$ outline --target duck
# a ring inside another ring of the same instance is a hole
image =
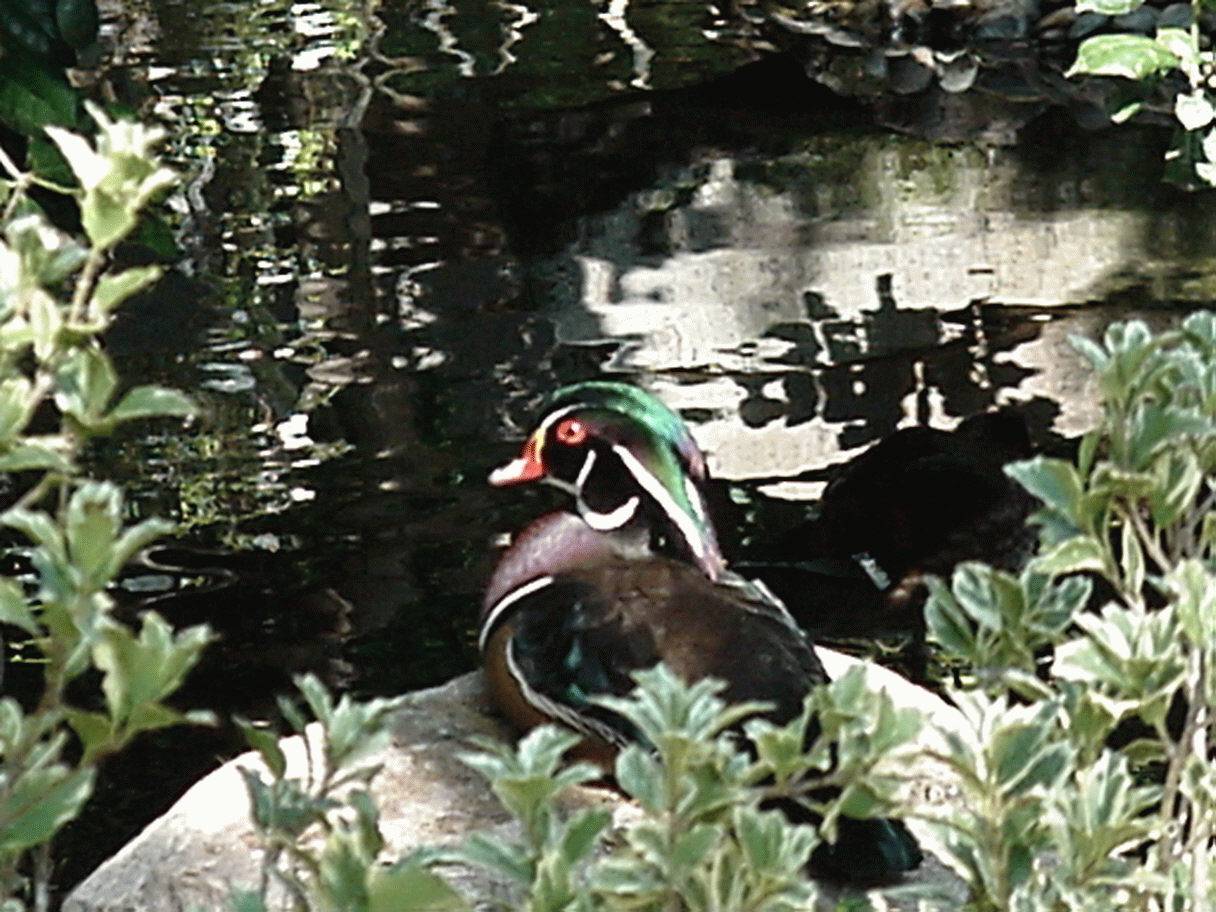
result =
[[[1036,533],[1027,521],[1037,505],[1033,497],[1004,471],[1006,464],[1032,456],[1033,449],[1025,418],[1017,410],[1005,409],[969,416],[952,430],[916,426],[898,429],[843,466],[827,484],[815,517],[755,546],[757,557],[743,565],[782,599],[800,625],[816,636],[853,636],[900,631],[911,635],[909,674],[918,683],[926,679],[923,608],[927,595],[926,576],[949,578],[959,563],[977,560],[1014,573],[1022,569],[1034,553]],[[824,611],[824,604],[840,605],[842,610]],[[835,598],[823,598],[830,589]]]
[[[682,419],[654,396],[631,384],[596,379],[564,387],[551,396],[517,458],[492,471],[488,481],[497,488],[540,482],[570,495],[571,507],[546,513],[525,527],[501,556],[486,587],[477,637],[490,696],[504,717],[521,731],[548,722],[562,723],[583,736],[579,755],[609,769],[617,750],[639,739],[627,720],[593,701],[596,696],[625,696],[634,688],[633,674],[662,662],[687,682],[713,677],[725,683],[724,698],[730,702],[763,701],[770,721],[781,725],[799,715],[808,691],[829,679],[810,641],[782,604],[764,587],[729,570],[706,506],[707,461]],[[924,856],[901,820],[846,820],[835,843],[820,845],[811,860],[811,873],[823,878],[859,882],[886,882],[918,866]]]

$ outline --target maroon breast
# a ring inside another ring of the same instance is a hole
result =
[[[585,568],[616,557],[619,553],[611,535],[593,530],[575,514],[567,512],[553,512],[541,516],[522,530],[502,556],[487,586],[482,609],[482,614],[513,590],[537,578]]]

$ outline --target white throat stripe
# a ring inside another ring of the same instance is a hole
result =
[[[580,499],[579,504],[580,514],[585,523],[594,530],[604,532],[619,529],[635,515],[640,504],[640,498],[635,494],[615,509],[606,513],[599,512],[592,510]]]

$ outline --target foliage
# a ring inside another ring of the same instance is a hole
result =
[[[2,153],[0,264],[0,468],[15,480],[38,476],[0,517],[0,523],[28,541],[24,551],[33,570],[29,578],[0,578],[0,621],[28,637],[42,672],[42,693],[32,708],[8,696],[0,700],[0,893],[7,909],[48,906],[49,841],[62,825],[77,815],[91,792],[98,761],[128,744],[138,733],[187,721],[209,721],[206,713],[180,713],[165,703],[197,660],[210,635],[200,626],[176,634],[155,613],[144,614],[136,631],[115,617],[108,587],[133,555],[170,528],[155,518],[129,524],[121,491],[114,484],[85,478],[78,460],[89,439],[133,418],[189,415],[193,404],[178,392],[153,386],[137,387],[118,397],[119,380],[100,340],[122,300],[159,277],[156,269],[109,271],[109,251],[134,229],[141,210],[172,181],[153,153],[161,133],[134,124],[113,122],[94,109],[99,131],[96,146],[62,129],[51,134],[83,188],[74,192],[88,235],[87,245],[55,228],[28,194],[31,187],[48,183],[21,171]],[[89,700],[85,671],[100,672],[100,691]],[[47,433],[57,413],[59,430]]]
[[[1216,732],[1216,579],[1211,554],[1216,535],[1216,314],[1198,313],[1155,337],[1139,322],[1112,325],[1101,345],[1079,338],[1073,343],[1093,366],[1104,406],[1102,423],[1082,440],[1075,462],[1041,457],[1009,466],[1006,471],[1041,501],[1039,555],[1018,575],[979,564],[961,564],[950,582],[931,581],[925,620],[931,637],[947,655],[970,665],[969,686],[952,692],[958,721],[940,720],[934,748],[913,747],[922,719],[916,711],[897,711],[857,670],[809,694],[802,716],[781,727],[754,717],[758,706],[724,706],[713,681],[684,684],[661,667],[639,675],[631,697],[601,701],[639,731],[639,742],[619,752],[613,773],[639,812],[609,837],[610,815],[598,808],[561,811],[563,793],[598,776],[594,766],[561,764],[577,737],[548,726],[533,730],[514,750],[491,742],[467,758],[521,824],[518,839],[478,834],[457,850],[420,856],[429,865],[459,862],[488,870],[508,886],[496,906],[531,911],[801,909],[815,903],[816,890],[803,871],[816,843],[832,836],[840,816],[917,815],[937,833],[937,844],[968,886],[971,912],[1204,909],[1216,903],[1209,861],[1216,835],[1216,769],[1210,748]],[[949,804],[899,806],[900,768],[917,748],[948,769],[960,792]],[[811,828],[770,807],[800,803],[822,823]],[[956,908],[922,896],[922,908]],[[734,732],[745,719],[746,751]]]
[[[1084,40],[1078,48],[1076,60],[1067,75],[1089,75],[1117,77],[1148,85],[1176,71],[1185,81],[1185,87],[1174,97],[1174,114],[1178,124],[1172,149],[1167,155],[1167,176],[1179,183],[1190,184],[1197,179],[1203,185],[1216,186],[1216,52],[1212,46],[1211,35],[1202,35],[1200,26],[1205,12],[1205,0],[1192,0],[1189,28],[1171,27],[1158,28],[1154,36],[1123,33],[1095,35]],[[1076,0],[1077,13],[1094,12],[1111,16],[1126,15],[1141,7],[1145,0]],[[1111,117],[1117,123],[1136,115],[1144,103],[1136,100],[1121,106]]]
[[[257,889],[233,892],[229,906],[235,912],[264,912],[281,896],[289,909],[324,912],[458,912],[466,907],[457,894],[441,880],[426,870],[420,858],[409,858],[390,864],[381,864],[384,841],[379,829],[379,813],[369,785],[380,770],[372,758],[389,744],[388,717],[401,703],[401,699],[358,702],[345,695],[336,702],[316,677],[307,674],[295,682],[317,723],[310,727],[297,705],[280,697],[280,711],[298,737],[298,749],[305,754],[301,777],[273,733],[249,721],[237,720],[251,747],[259,753],[270,778],[255,769],[241,768],[251,803],[251,816],[263,847],[261,880]]]
[[[6,128],[25,141],[29,169],[46,178],[68,182],[72,173],[43,131],[49,126],[81,130],[91,126],[83,111],[79,91],[69,83],[65,69],[94,49],[98,32],[99,18],[95,0],[0,0],[0,128]]]
[[[860,667],[808,696],[802,714],[782,727],[754,717],[745,724],[746,748],[737,732],[738,725],[764,708],[756,703],[729,707],[718,697],[722,683],[707,679],[687,685],[662,666],[636,675],[637,689],[627,698],[600,701],[632,723],[649,749],[637,743],[619,752],[614,769],[617,785],[637,803],[638,813],[606,842],[610,813],[598,807],[559,812],[558,799],[572,786],[600,777],[600,770],[583,763],[561,768],[561,757],[578,742],[577,736],[548,725],[534,730],[513,749],[488,741],[464,760],[486,776],[503,805],[521,822],[521,837],[513,840],[490,834],[475,835],[459,850],[434,856],[431,861],[461,862],[488,870],[510,886],[499,907],[542,912],[561,910],[749,910],[775,912],[810,908],[816,888],[805,876],[806,863],[822,838],[833,839],[840,814],[881,817],[895,810],[900,782],[899,764],[920,727],[916,712],[896,709],[885,694],[870,689]],[[794,822],[772,802],[803,805],[824,820],[819,827]]]
[[[1216,698],[1216,577],[1212,553],[1216,527],[1216,314],[1196,312],[1175,329],[1154,336],[1138,320],[1110,326],[1101,344],[1080,338],[1072,342],[1093,367],[1103,402],[1102,423],[1082,439],[1075,462],[1042,457],[1009,466],[1007,471],[1043,503],[1033,520],[1040,527],[1040,553],[1019,578],[977,564],[959,567],[949,587],[935,583],[925,613],[930,636],[949,653],[974,665],[979,689],[954,695],[966,721],[961,732],[946,733],[949,749],[939,756],[963,783],[963,810],[937,819],[947,849],[971,886],[974,909],[1202,909],[1216,903],[1216,883],[1207,864],[1216,836],[1216,766],[1212,759]],[[1091,577],[1112,597],[1098,610],[1089,610]]]
[[[639,738],[615,757],[614,780],[634,804],[618,821],[604,808],[569,801],[571,789],[602,775],[594,765],[563,762],[579,737],[549,725],[535,729],[514,748],[487,740],[462,759],[480,772],[518,824],[517,835],[478,833],[456,848],[427,850],[385,865],[367,757],[384,744],[383,722],[392,703],[337,703],[311,678],[299,685],[320,722],[323,772],[292,779],[282,746],[260,728],[244,727],[273,777],[246,772],[257,826],[268,848],[261,890],[234,896],[233,909],[263,911],[273,880],[298,910],[467,910],[468,904],[434,869],[458,864],[487,871],[498,887],[478,905],[535,912],[622,912],[626,910],[791,910],[812,908],[820,894],[804,872],[817,844],[834,838],[841,816],[919,815],[936,833],[938,846],[968,886],[971,912],[1204,909],[1216,902],[1209,860],[1216,837],[1216,769],[1210,748],[1216,732],[1216,573],[1211,562],[1216,533],[1216,314],[1199,313],[1155,337],[1138,321],[1110,326],[1102,343],[1073,340],[1094,369],[1104,408],[1102,422],[1082,440],[1075,461],[1036,457],[1006,470],[1041,501],[1039,555],[1017,576],[976,563],[959,566],[950,582],[932,582],[925,616],[931,638],[950,656],[970,664],[969,686],[953,692],[957,721],[939,720],[934,747],[919,746],[920,713],[898,709],[856,669],[809,693],[800,716],[781,726],[759,717],[763,705],[726,706],[716,681],[683,682],[662,666],[638,674],[632,695],[598,701],[631,724]],[[959,794],[947,804],[908,805],[901,790],[909,758],[922,750],[951,772]],[[299,734],[306,730],[300,714],[286,702],[282,711]]]

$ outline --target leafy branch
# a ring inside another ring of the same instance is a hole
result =
[[[41,657],[42,689],[32,709],[12,697],[0,698],[0,894],[8,909],[49,907],[50,839],[77,814],[91,793],[98,763],[143,732],[183,722],[210,722],[210,713],[178,711],[166,705],[211,638],[204,626],[175,633],[156,613],[143,614],[137,631],[115,618],[109,589],[126,562],[172,526],[154,518],[128,525],[122,492],[114,483],[86,479],[79,461],[90,440],[133,418],[189,416],[194,404],[176,390],[140,385],[117,397],[119,379],[100,340],[122,302],[160,277],[157,266],[111,272],[110,253],[136,226],[141,212],[175,180],[154,154],[162,134],[135,123],[110,120],[98,107],[89,108],[98,128],[94,142],[59,128],[47,128],[80,185],[69,189],[21,171],[8,155],[0,157],[7,179],[0,179],[3,237],[0,241],[0,472],[39,474],[0,516],[0,524],[22,536],[37,581],[32,590],[20,580],[0,577],[0,622],[20,630]],[[30,194],[33,187],[71,196],[78,202],[87,244],[55,228]],[[88,707],[69,704],[66,688],[90,668],[100,672],[101,691]],[[52,409],[60,418],[56,433],[30,433],[36,415],[41,423]]]

